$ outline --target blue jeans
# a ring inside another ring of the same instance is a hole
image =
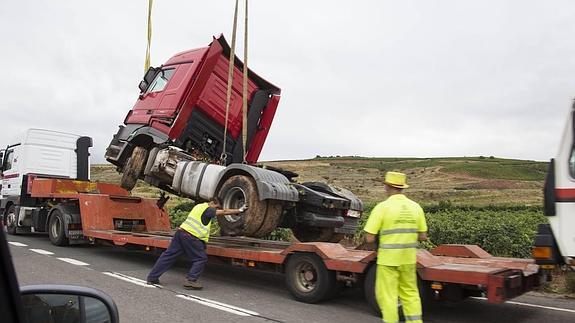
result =
[[[206,246],[205,243],[186,231],[178,229],[172,239],[168,248],[161,254],[148,276],[148,281],[152,281],[156,280],[174,264],[182,253],[186,254],[192,264],[187,274],[187,278],[191,280],[196,280],[200,275],[203,270],[208,258],[205,250]]]

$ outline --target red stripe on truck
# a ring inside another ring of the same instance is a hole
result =
[[[556,202],[575,202],[575,188],[556,188],[555,191]]]
[[[3,175],[2,178],[5,179],[14,178],[19,176],[19,174],[11,174],[9,175]]]

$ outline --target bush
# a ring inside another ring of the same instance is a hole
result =
[[[195,205],[195,201],[188,201],[179,204],[169,209],[168,212],[170,218],[170,222],[172,226],[173,227],[177,227],[181,225],[181,223],[183,223],[187,217],[189,213]]]
[[[423,244],[426,249],[442,244],[473,244],[478,245],[488,252],[495,256],[527,258],[531,258],[531,249],[536,232],[538,224],[547,222],[541,207],[519,206],[487,206],[483,207],[471,206],[454,206],[450,202],[442,201],[435,205],[424,206],[428,228],[428,241]],[[375,203],[366,205],[366,210],[360,220],[360,225],[356,232],[355,242],[360,243],[363,239],[363,228]]]

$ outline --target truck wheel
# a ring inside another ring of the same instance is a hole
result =
[[[147,158],[147,151],[144,147],[136,146],[133,150],[131,156],[127,161],[124,166],[122,170],[122,176],[120,184],[121,187],[129,191],[130,191],[134,188],[146,162]]]
[[[297,253],[289,257],[286,268],[286,284],[289,291],[296,300],[307,303],[316,303],[334,296],[337,292],[336,273],[326,268],[320,257],[314,254],[302,253]]]
[[[342,240],[345,236],[345,234],[335,232],[333,228],[321,228],[307,227],[297,226],[292,230],[294,235],[299,241],[304,242],[331,242],[336,243]]]
[[[48,232],[49,238],[52,244],[58,246],[65,246],[69,244],[69,240],[65,234],[65,225],[64,218],[60,210],[55,209],[57,210],[53,210],[50,218],[48,228]]]
[[[222,186],[218,194],[221,200],[223,208],[238,208],[247,203],[249,207],[242,215],[229,215],[217,218],[220,228],[221,235],[237,235],[252,236],[261,228],[265,218],[267,209],[267,201],[260,201],[256,185],[254,181],[250,177],[242,175],[236,175],[227,179]]]
[[[268,200],[267,205],[266,214],[263,222],[260,228],[254,233],[254,237],[264,237],[268,235],[277,228],[280,222],[283,211],[283,205],[280,201]]]
[[[379,306],[376,298],[375,289],[376,273],[377,269],[377,264],[373,263],[369,268],[364,278],[364,295],[367,302],[371,309],[374,314],[381,317],[381,310]],[[404,320],[403,311],[401,305],[398,300],[398,306],[399,320],[402,321]]]
[[[8,233],[12,235],[16,235],[18,234],[17,229],[17,222],[15,210],[15,206],[11,205],[8,209],[6,215],[5,223],[7,230]]]

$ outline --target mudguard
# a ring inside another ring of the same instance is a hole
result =
[[[235,175],[244,174],[248,174],[255,180],[257,187],[260,200],[272,199],[275,200],[297,202],[299,198],[297,189],[291,185],[290,181],[283,175],[279,173],[265,169],[244,164],[230,164],[220,175],[218,179],[218,185],[214,195],[228,178]]]

